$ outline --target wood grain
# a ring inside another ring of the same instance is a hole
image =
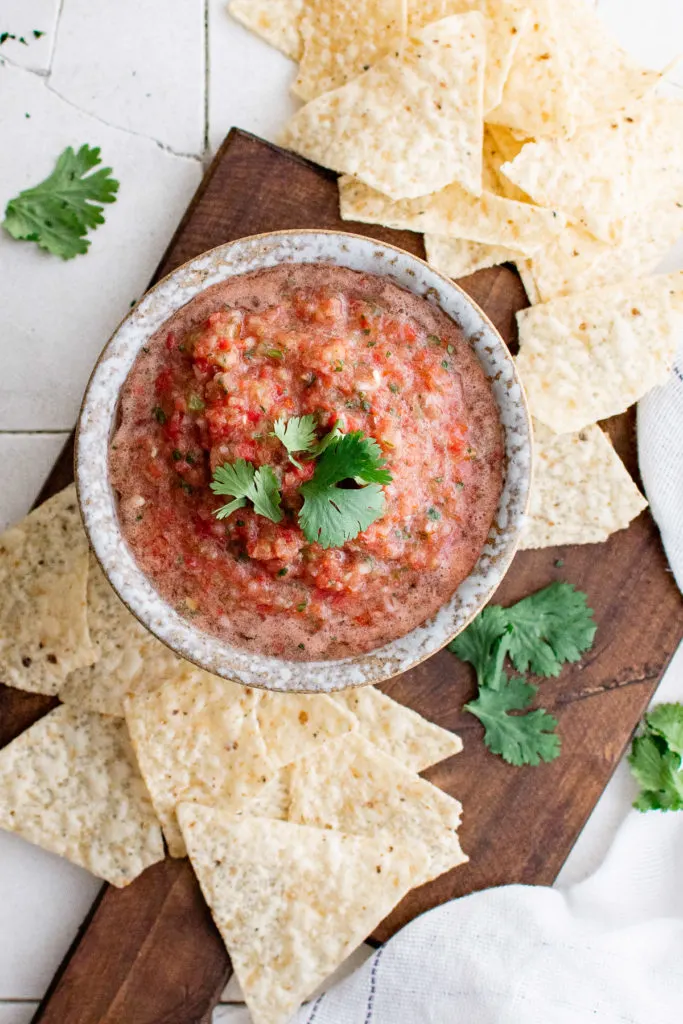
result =
[[[481,888],[514,882],[551,884],[606,784],[683,633],[683,602],[665,562],[655,525],[645,512],[631,526],[602,545],[519,553],[495,599],[510,603],[556,579],[567,579],[588,593],[598,624],[597,644],[584,660],[542,686],[541,701],[559,717],[564,753],[554,764],[514,769],[485,751],[480,723],[460,710],[475,689],[469,669],[445,651],[383,687],[392,696],[464,737],[464,753],[427,771],[427,777],[463,801],[465,810],[462,838],[471,863],[410,894],[373,936],[383,941],[414,916],[443,901]],[[227,975],[229,964],[202,902],[188,864],[184,861],[155,866],[125,891],[106,890],[87,927],[68,956],[36,1019],[45,1024],[188,1024],[205,1021]],[[349,230],[388,241],[423,257],[421,236],[339,221],[335,176],[242,132],[233,130],[215,159],[162,262],[155,280],[202,251],[241,236],[285,228],[321,228]],[[527,303],[518,275],[505,267],[481,272],[459,282],[485,310],[511,347],[516,345],[514,313]],[[0,688],[0,746],[51,708],[53,702]],[[638,472],[633,417],[627,414],[605,424],[631,472]],[[70,481],[72,451],[64,451],[42,494],[41,500]]]

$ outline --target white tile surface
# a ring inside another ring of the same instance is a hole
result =
[[[20,190],[41,180],[52,170],[56,156],[68,145],[100,145],[104,162],[112,167],[121,183],[119,199],[105,211],[106,223],[93,232],[90,253],[67,262],[39,250],[33,243],[18,243],[0,231],[0,267],[2,271],[2,300],[0,304],[0,340],[3,362],[0,377],[0,430],[71,429],[95,357],[131,303],[145,287],[202,175],[198,161],[173,157],[148,140],[110,128],[71,107],[49,90],[44,79],[6,64],[0,71],[0,136],[6,141],[0,148],[0,209]]]
[[[204,136],[204,0],[185,0],[171,4],[166,0],[99,0],[64,0],[53,59],[51,85],[61,95],[81,109],[90,112],[108,123],[155,139],[179,153],[201,155]]]
[[[38,1002],[17,1002],[13,1003],[0,1003],[0,1024],[30,1024],[38,1007]]]
[[[253,1024],[251,1015],[244,1005],[220,1005],[214,1011],[212,1020],[212,1024]],[[0,1017],[0,1024],[4,1024],[1,1015]],[[23,1021],[17,1021],[17,1024],[23,1024]],[[9,1024],[15,1024],[10,1021]]]
[[[634,55],[647,67],[663,68],[683,53],[683,0],[598,0],[597,8],[599,13],[624,48]],[[683,62],[679,61],[677,66],[668,76],[670,80],[683,86]]]
[[[17,41],[8,39],[0,48],[0,54],[18,65],[44,73],[49,67],[59,8],[61,0],[0,0],[0,33],[9,32],[17,37]],[[45,33],[38,40],[33,35],[34,30]],[[21,37],[25,38],[27,46],[18,41]]]
[[[46,852],[14,835],[0,831],[0,998],[33,999],[41,997],[68,949],[102,884],[99,880],[55,855]]]
[[[3,483],[0,501],[0,531],[23,517],[29,509],[40,490],[68,435],[64,434],[31,435],[23,434],[0,434],[0,463],[3,467]]]
[[[232,19],[228,12],[225,0],[209,0],[210,36],[209,139],[212,152],[217,149],[231,127],[235,126],[252,132],[270,141],[277,141],[277,136],[287,120],[300,104],[288,91],[295,76],[296,65]]]

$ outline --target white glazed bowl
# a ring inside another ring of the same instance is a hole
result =
[[[531,426],[524,393],[507,347],[487,317],[459,287],[419,259],[399,249],[366,237],[338,232],[302,230],[259,235],[222,245],[183,265],[151,289],[125,319],[105,347],[93,371],[83,401],[77,432],[76,480],[83,521],[96,556],[115,591],[140,622],[178,654],[213,673],[253,686],[282,691],[323,692],[380,682],[409,669],[439,650],[467,625],[490,599],[501,581],[515,553],[528,502],[531,471]],[[120,391],[142,346],[172,314],[206,288],[236,275],[285,263],[317,263],[321,262],[389,277],[394,283],[436,304],[460,326],[480,362],[493,389],[504,433],[505,475],[499,506],[485,545],[471,574],[432,618],[382,647],[347,659],[312,662],[291,661],[242,651],[194,627],[160,596],[137,565],[120,531],[116,496],[108,479],[109,444],[116,422]]]

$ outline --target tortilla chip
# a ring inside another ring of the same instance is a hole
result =
[[[232,17],[296,62],[301,58],[303,50],[300,28],[304,0],[231,0],[228,9]]]
[[[164,851],[160,827],[134,757],[124,722],[62,706],[47,715],[0,751],[0,827],[16,833],[34,844],[62,856],[115,886],[125,886],[151,865],[163,859]]]
[[[530,304],[533,305],[542,301],[534,272],[534,261],[527,259],[518,259],[516,262],[516,268],[525,290]]]
[[[350,177],[342,177],[339,181],[341,218],[345,220],[381,224],[388,227],[469,240],[489,245],[503,246],[530,255],[545,246],[550,238],[561,231],[565,223],[564,217],[552,211],[525,203],[516,202],[485,192],[477,199],[457,185],[451,185],[432,195],[417,199],[396,202]]]
[[[371,686],[365,686],[333,694],[332,698],[355,715],[358,721],[360,735],[386,754],[392,756],[412,772],[419,772],[462,751],[462,742],[459,736],[429,721],[411,709],[395,701],[387,695]]]
[[[573,84],[569,82],[560,29],[557,20],[561,5],[551,0],[530,0],[525,5],[531,13],[531,23],[522,35],[505,84],[501,104],[487,115],[487,122],[505,126],[536,138],[561,134],[570,134],[573,129],[573,121],[569,113],[569,96]]]
[[[312,101],[289,120],[281,142],[301,155],[340,172],[353,174],[370,186],[395,199],[425,195],[455,181],[475,194],[481,193],[482,153],[482,108],[485,31],[483,17],[477,12],[448,18],[424,29],[408,41],[400,56],[391,55],[378,62],[371,70],[345,85]]]
[[[427,233],[424,240],[428,262],[443,274],[455,279],[466,276],[480,270],[524,258],[517,251],[500,246],[487,245],[463,239],[448,238]]]
[[[194,669],[185,679],[175,680],[153,693],[137,695],[126,700],[126,718],[139,764],[163,828],[171,857],[185,856],[185,848],[175,815],[175,805],[182,801],[220,803],[234,810],[256,795],[275,774],[260,733],[256,711],[257,695],[253,690]]]
[[[606,288],[597,288],[534,306],[518,313],[520,353],[516,361],[527,395],[532,415],[556,433],[571,433],[625,410],[652,388],[667,379],[677,346],[680,316],[673,307],[670,293],[681,286],[683,272],[623,282]]]
[[[529,197],[500,172],[503,164],[513,160],[523,148],[527,140],[516,138],[509,129],[500,126],[486,125],[484,131],[483,144],[484,188],[493,193],[518,202],[531,202]]]
[[[290,780],[291,768],[287,766],[280,769],[276,775],[259,789],[253,797],[243,804],[240,809],[233,812],[237,816],[267,818],[277,820],[288,820],[290,803]]]
[[[226,946],[254,1024],[285,1024],[300,1005],[375,928],[414,884],[417,853],[382,839],[339,834],[282,822],[255,818],[235,818],[221,810],[184,804],[177,809],[193,868]]]
[[[662,76],[660,72],[645,69],[623,50],[606,27],[603,19],[586,0],[564,0],[557,5],[556,16],[563,57],[571,82],[567,103],[570,119],[574,125],[593,123],[605,119],[651,92]]]
[[[541,301],[548,301],[556,297],[591,288],[611,284],[637,276],[645,276],[654,272],[663,257],[683,232],[683,203],[674,207],[665,201],[648,207],[644,205],[627,220],[626,227],[626,241],[616,247],[600,241],[586,231],[571,225],[535,254],[532,261],[533,271]]]
[[[405,25],[405,0],[337,0],[333,5],[327,0],[306,0],[301,29],[305,44],[299,74],[292,91],[308,102],[325,92],[342,86],[389,54],[399,52],[404,44],[407,33],[416,34],[428,25],[453,15],[480,11],[486,18],[486,58],[483,109],[484,114],[498,105],[521,35],[529,20],[529,12],[515,0],[423,0],[422,4],[408,4],[408,26]]]
[[[78,510],[75,487],[71,485],[0,536],[0,682],[26,691],[54,695],[70,671],[92,664],[98,654],[89,637],[86,609],[86,592],[88,565],[88,545]]]
[[[87,600],[90,635],[97,652],[97,660],[92,666],[72,671],[59,691],[59,697],[64,702],[83,709],[120,717],[124,717],[124,697],[137,692],[150,692],[173,678],[185,675],[189,665],[159,641],[134,618],[112,589],[93,555],[91,553],[88,577]]]
[[[459,802],[376,748],[359,734],[327,744],[313,756],[301,760],[291,767],[289,817],[293,822],[360,835],[384,835],[409,847],[422,842],[429,853],[422,863],[416,884],[422,884],[467,861],[457,837],[461,811]]]
[[[561,210],[569,220],[604,241],[614,244],[627,241],[629,219],[640,207],[667,204],[674,216],[683,202],[683,102],[656,97],[645,100],[599,124],[581,129],[570,139],[546,139],[528,143],[512,161],[503,165],[501,172],[539,204]]]
[[[327,741],[359,728],[355,716],[326,695],[311,695],[291,693],[263,693],[258,694],[257,715],[260,731],[270,761],[275,768],[286,765],[308,754]]]
[[[603,431],[595,424],[577,433],[556,435],[539,423],[534,427],[534,476],[528,520],[523,533],[520,548],[525,549],[571,544],[602,543],[613,533],[626,527],[648,505]]]

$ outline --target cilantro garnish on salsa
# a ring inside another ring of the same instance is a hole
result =
[[[473,567],[489,531],[502,488],[502,433],[491,388],[458,326],[438,308],[383,278],[326,265],[282,266],[237,277],[201,292],[145,343],[122,391],[120,424],[109,454],[111,477],[118,494],[122,528],[137,561],[163,596],[196,625],[246,650],[299,659],[343,657],[369,650],[406,633],[437,611]]]

